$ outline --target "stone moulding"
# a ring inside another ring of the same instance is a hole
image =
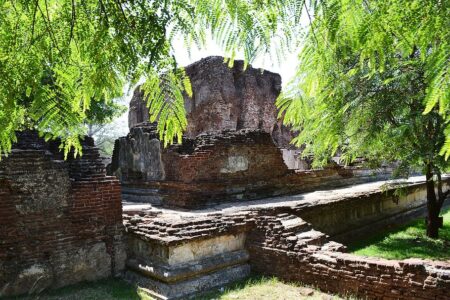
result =
[[[83,281],[91,281],[119,274],[124,268],[126,256],[123,241],[122,209],[120,184],[115,177],[106,176],[105,169],[97,150],[89,139],[84,141],[83,150],[84,158],[62,160],[62,156],[53,143],[47,143],[32,131],[18,133],[18,142],[14,145],[11,154],[0,162],[0,297],[29,293],[38,293],[44,289],[61,287]]]
[[[125,278],[144,288],[150,294],[158,299],[182,299],[215,287],[223,286],[231,282],[248,276],[250,269],[248,262],[249,256],[245,246],[246,231],[254,220],[240,214],[224,216],[181,219],[161,219],[143,214],[142,216],[125,216],[125,225],[128,238],[127,247],[128,251],[127,268]]]

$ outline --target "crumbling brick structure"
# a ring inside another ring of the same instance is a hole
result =
[[[193,94],[191,98],[184,94],[188,122],[185,136],[193,139],[199,134],[215,132],[226,130],[235,131],[243,129],[260,130],[271,135],[277,146],[283,149],[283,158],[290,169],[297,169],[308,164],[299,157],[299,149],[289,143],[295,135],[290,128],[285,126],[277,117],[277,110],[275,102],[281,91],[281,75],[269,71],[254,68],[249,64],[244,71],[244,61],[236,60],[231,68],[224,62],[224,58],[219,56],[210,56],[185,67],[186,75],[190,78]],[[130,129],[141,123],[149,121],[149,115],[148,108],[145,102],[143,91],[138,87],[134,92],[130,105],[128,123]]]
[[[384,170],[372,171],[336,166],[317,171],[296,172],[296,168],[301,166],[298,149],[289,144],[294,134],[277,119],[276,99],[281,91],[281,78],[278,74],[249,67],[244,70],[244,62],[236,61],[233,67],[229,68],[222,57],[208,57],[186,67],[186,72],[192,83],[193,97],[185,99],[188,123],[182,144],[164,148],[160,143],[155,124],[148,123],[148,109],[145,103],[143,92],[137,89],[130,104],[129,120],[130,132],[126,137],[119,138],[116,142],[109,172],[117,176],[122,181],[123,200],[148,202],[169,207],[197,208],[230,201],[242,201],[309,191],[322,187],[330,188],[375,179],[384,178],[389,173]]]
[[[419,259],[391,260],[362,257],[341,252],[346,250],[342,245],[333,242],[325,243],[326,238],[321,232],[314,230],[307,230],[309,224],[291,213],[283,213],[270,216],[267,211],[260,217],[256,218],[256,225],[257,229],[250,232],[247,239],[247,247],[250,257],[249,261],[253,271],[269,276],[276,276],[284,280],[294,282],[300,282],[314,286],[324,291],[346,295],[358,296],[364,299],[448,299],[450,291],[450,262],[436,262]]]
[[[426,184],[422,181],[402,182],[404,193],[395,195],[396,185],[384,186],[380,183],[370,183],[348,188],[247,202],[237,206],[230,204],[204,210],[186,211],[142,207],[134,205],[126,205],[124,211],[124,222],[128,238],[128,253],[126,277],[141,286],[151,290],[151,294],[158,299],[178,299],[219,286],[246,276],[250,271],[291,281],[314,285],[324,291],[349,296],[357,296],[363,299],[447,299],[450,292],[450,263],[416,259],[390,260],[362,257],[346,253],[346,246],[335,241],[347,240],[372,233],[382,227],[407,219],[425,209],[426,197]],[[449,190],[450,178],[445,176],[443,190]]]
[[[377,179],[387,176],[384,170],[366,170],[355,168],[334,167],[316,171],[305,171],[301,172],[288,169],[284,163],[280,150],[274,143],[270,134],[261,130],[251,130],[225,131],[198,135],[195,139],[184,138],[183,143],[163,148],[158,138],[155,124],[141,123],[131,129],[129,134],[116,141],[110,170],[122,181],[123,200],[148,202],[169,207],[198,208],[231,201],[242,201],[309,191],[322,187],[329,188]]]
[[[18,140],[9,156],[3,156],[0,164],[0,296],[42,291],[46,288],[54,288],[86,280],[93,280],[106,277],[119,272],[124,267],[125,253],[122,241],[123,231],[120,186],[116,178],[105,175],[105,168],[91,139],[86,138],[83,145],[83,157],[64,161],[56,143],[47,143],[32,131],[18,133]]]

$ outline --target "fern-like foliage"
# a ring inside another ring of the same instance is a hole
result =
[[[411,166],[423,166],[430,163],[440,170],[447,168],[446,158],[450,155],[450,113],[450,79],[449,75],[450,55],[450,6],[448,1],[413,1],[395,0],[381,1],[359,0],[313,1],[309,11],[311,23],[299,57],[299,65],[297,75],[277,102],[285,122],[293,126],[302,133],[292,142],[306,146],[305,155],[315,154],[315,165],[323,165],[335,152],[340,151],[345,162],[350,163],[360,155],[375,161],[394,161]]]
[[[59,137],[66,155],[73,146],[76,154],[81,149],[78,137],[86,132],[85,125],[93,114],[89,112],[94,101],[108,101],[120,95],[126,82],[133,84],[145,78],[144,89],[147,95],[151,119],[158,120],[158,129],[165,144],[180,140],[181,134],[187,125],[183,103],[183,93],[189,94],[190,86],[188,80],[171,55],[173,39],[183,38],[188,49],[205,46],[206,36],[211,35],[225,49],[231,65],[236,55],[243,55],[248,63],[256,57],[269,52],[274,43],[286,51],[290,42],[294,41],[303,2],[288,0],[274,1],[244,0],[141,0],[127,1],[105,0],[0,0],[0,153],[8,153],[15,138],[15,131],[25,127],[35,128],[48,139]]]

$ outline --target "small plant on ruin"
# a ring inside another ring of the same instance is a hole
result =
[[[450,167],[447,159],[450,155],[450,43],[450,7],[447,1],[412,1],[396,0],[382,1],[360,0],[354,1],[332,0],[328,1],[315,1],[314,17],[311,21],[309,33],[299,57],[298,75],[277,102],[286,123],[301,131],[294,141],[297,145],[306,145],[304,155],[314,155],[316,165],[324,164],[337,150],[341,151],[344,162],[350,163],[358,157],[364,157],[373,162],[400,162],[398,175],[408,175],[411,169],[421,169],[426,176],[428,217],[427,235],[436,239],[440,225],[439,213],[447,194],[443,192],[441,174]]]

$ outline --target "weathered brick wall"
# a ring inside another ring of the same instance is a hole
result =
[[[346,250],[342,245],[334,242],[327,242],[327,237],[314,229],[308,228],[311,224],[306,223],[299,219],[296,223],[292,222],[296,217],[287,213],[271,215],[270,212],[259,212],[256,218],[256,226],[247,236],[247,246],[250,256],[250,264],[253,271],[264,275],[275,276],[287,281],[298,282],[315,286],[322,290],[343,295],[352,295],[367,299],[449,299],[450,291],[450,262],[436,262],[418,259],[398,260],[391,260],[362,257],[341,252]]]
[[[173,145],[166,148],[160,145],[155,125],[146,123],[133,127],[127,137],[120,138],[116,143],[110,170],[120,179],[123,185],[124,199],[131,201],[146,201],[171,207],[195,208],[233,201],[242,201],[311,191],[320,188],[328,188],[379,179],[390,174],[384,170],[371,171],[338,167],[321,170],[300,172],[289,170],[284,163],[281,151],[274,143],[270,134],[260,130],[249,130],[227,131],[199,135],[194,139],[184,138],[182,145]]]
[[[283,161],[280,150],[274,144],[270,135],[262,131],[248,130],[241,130],[239,131],[224,131],[219,134],[209,135],[206,134],[197,136],[194,140],[182,145],[172,147],[163,153],[162,159],[166,167],[166,180],[177,181],[181,181],[185,183],[198,182],[254,182],[258,180],[270,180],[277,177],[284,176],[289,172]]]
[[[354,255],[337,252],[316,251],[302,253],[270,248],[254,247],[249,249],[252,270],[270,276],[277,276],[283,280],[303,283],[313,285],[324,291],[346,295],[355,295],[367,299],[442,299],[449,299],[450,291],[450,263],[436,262],[413,259],[400,261],[359,257]]]
[[[58,154],[50,152],[48,148],[30,146],[31,137],[28,146],[22,142],[21,146],[16,145],[11,154],[0,162],[0,296],[34,292],[47,288],[54,288],[86,280],[92,280],[110,276],[123,268],[125,257],[124,246],[122,242],[123,234],[121,198],[119,182],[113,177],[106,177],[96,159],[98,155],[96,148],[85,146],[85,153],[89,153],[85,160],[61,161]],[[87,165],[93,162],[95,171]],[[43,141],[38,140],[33,144],[37,145]]]

